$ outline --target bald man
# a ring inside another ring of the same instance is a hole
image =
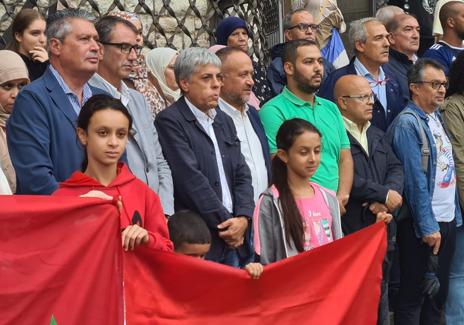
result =
[[[435,60],[442,64],[445,68],[445,74],[447,75],[452,63],[460,52],[464,50],[463,44],[464,38],[464,2],[460,1],[450,1],[443,5],[440,10],[439,15],[440,21],[443,28],[443,36],[442,40],[432,46],[424,53],[424,57],[430,58]]]
[[[363,77],[356,75],[346,75],[337,80],[334,92],[337,105],[342,115],[343,120],[350,142],[354,166],[354,175],[353,184],[345,215],[342,219],[343,233],[349,234],[366,227],[376,222],[382,221],[389,223],[392,219],[391,214],[402,205],[403,174],[401,165],[384,136],[384,132],[369,123],[372,117],[374,98],[369,82]],[[394,221],[389,226],[389,238],[388,252],[383,265],[382,295],[379,307],[378,324],[389,324],[388,286],[390,263],[394,247],[392,240],[395,228]]]

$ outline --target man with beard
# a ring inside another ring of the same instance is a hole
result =
[[[240,143],[232,119],[217,107],[221,85],[221,61],[217,56],[201,48],[187,48],[180,53],[174,65],[175,78],[182,92],[182,97],[172,105],[158,114],[155,122],[164,154],[172,171],[174,186],[175,210],[191,210],[199,214],[209,227],[212,237],[211,249],[205,258],[221,263],[237,267],[246,265],[254,257],[251,243],[251,219],[254,207],[252,182],[249,168],[240,150]]]
[[[341,212],[344,213],[344,207],[348,200],[353,178],[353,163],[350,151],[350,143],[339,110],[335,104],[315,95],[321,83],[323,72],[323,63],[320,51],[315,42],[307,40],[297,40],[286,43],[283,59],[285,72],[287,77],[287,85],[280,94],[268,102],[259,112],[261,120],[265,129],[270,148],[271,155],[277,152],[276,143],[276,135],[282,123],[286,120],[294,118],[302,118],[313,124],[322,133],[322,157],[320,165],[311,181],[336,192],[340,203]]]
[[[257,202],[261,193],[267,189],[271,176],[269,149],[266,137],[257,110],[253,107],[247,104],[249,100],[252,88],[254,84],[253,77],[253,66],[250,57],[240,49],[232,47],[227,47],[218,51],[216,54],[221,59],[222,65],[221,71],[223,84],[220,91],[219,108],[225,113],[231,117],[234,123],[240,143],[241,151],[250,169],[254,194],[254,201]]]
[[[133,119],[132,127],[133,133],[129,136],[129,140],[126,148],[128,165],[132,173],[160,196],[164,213],[171,216],[174,212],[173,187],[170,169],[162,153],[161,147],[150,111],[149,105],[142,94],[126,86],[123,80],[128,77],[137,58],[142,48],[137,43],[138,31],[131,22],[116,16],[105,16],[96,23],[96,27],[102,47],[103,55],[96,74],[90,79],[89,83],[106,91],[115,98],[120,99],[127,108]]]
[[[384,131],[406,104],[407,95],[403,93],[399,83],[395,75],[383,65],[388,62],[389,54],[389,42],[387,38],[389,34],[382,23],[374,18],[365,18],[351,22],[349,33],[349,39],[356,56],[350,62],[350,64],[331,73],[323,83],[318,96],[334,101],[334,88],[335,84],[340,77],[345,75],[352,74],[361,75],[367,79],[375,96],[372,124]]]
[[[17,194],[51,194],[58,188],[58,182],[66,180],[75,170],[80,170],[84,157],[84,152],[76,137],[76,120],[82,106],[92,95],[104,93],[104,91],[90,86],[88,81],[97,69],[99,61],[99,39],[89,13],[74,9],[65,9],[49,17],[46,30],[50,60],[50,65],[41,77],[22,89],[15,102],[13,112],[7,124],[7,138],[9,150],[17,178]]]
[[[455,249],[456,227],[462,225],[462,219],[456,187],[456,176],[451,143],[438,110],[443,103],[448,83],[442,66],[432,59],[419,59],[408,73],[408,81],[412,99],[392,124],[388,131],[388,138],[396,155],[403,165],[404,183],[404,203],[398,218],[398,229],[397,233],[401,274],[400,286],[395,313],[395,325],[441,324],[441,315],[447,297],[451,262]]]
[[[461,1],[450,1],[442,6],[439,14],[440,20],[443,30],[443,36],[442,40],[432,46],[424,53],[424,57],[428,57],[437,61],[443,65],[446,76],[452,63],[460,52],[464,50],[463,44],[464,38],[464,3]]]
[[[313,17],[307,9],[298,9],[288,13],[285,17],[283,24],[285,42],[275,45],[271,50],[271,57],[272,61],[267,70],[267,78],[273,94],[273,96],[280,94],[287,82],[282,59],[283,54],[286,43],[293,40],[304,39],[317,42],[316,37],[319,27],[314,21]],[[335,70],[334,65],[323,58],[324,71],[323,75],[323,79],[330,73]]]

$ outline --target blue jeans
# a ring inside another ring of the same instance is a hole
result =
[[[459,325],[463,324],[464,318],[464,226],[457,228],[456,237],[456,249],[452,261],[449,278],[449,290],[447,300],[445,307],[445,319],[447,325]]]

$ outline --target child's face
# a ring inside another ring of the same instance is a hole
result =
[[[320,163],[321,147],[321,141],[320,137],[317,133],[305,131],[302,135],[297,136],[293,144],[287,152],[279,149],[278,154],[281,160],[286,163],[288,171],[301,177],[307,179],[314,175]]]
[[[86,147],[89,165],[94,164],[105,166],[117,164],[125,149],[128,140],[129,128],[129,122],[126,116],[121,112],[110,109],[104,109],[94,113],[90,120],[87,130],[79,129],[77,130],[80,141]]]
[[[175,252],[185,255],[197,258],[204,259],[207,253],[209,252],[211,244],[196,244],[184,243],[179,246],[179,247],[175,249]]]

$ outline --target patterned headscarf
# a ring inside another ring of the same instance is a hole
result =
[[[133,22],[133,21],[137,21],[141,23],[141,21],[138,15],[134,13],[125,11],[122,11],[118,12],[112,12],[108,13],[108,16],[113,16],[117,17]]]

